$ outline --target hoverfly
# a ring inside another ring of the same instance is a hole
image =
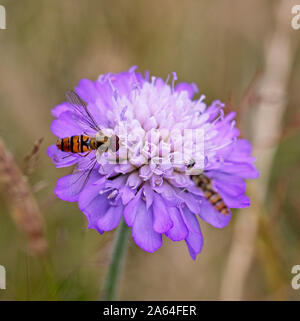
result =
[[[81,116],[81,120],[87,124],[91,128],[97,131],[96,137],[92,137],[88,135],[77,135],[63,138],[58,140],[56,145],[62,152],[79,153],[90,152],[93,150],[98,150],[101,154],[109,149],[115,152],[119,149],[119,140],[117,136],[113,135],[109,137],[103,134],[92,115],[89,111],[85,102],[72,90],[71,91],[67,91],[66,96],[67,101]]]
[[[191,174],[190,176],[193,181],[197,187],[201,189],[203,192],[204,196],[215,209],[220,213],[224,215],[229,215],[230,213],[229,209],[218,192],[213,189],[212,184],[212,180],[204,174],[200,173],[195,175]],[[194,166],[195,162],[196,161],[191,161],[187,166],[188,170],[189,169]]]
[[[82,134],[58,139],[56,145],[59,150],[68,153],[64,158],[77,155],[82,157],[86,157],[86,161],[74,170],[73,175],[75,179],[71,185],[76,185],[76,195],[81,191],[89,179],[90,176],[94,169],[97,162],[103,153],[109,150],[115,152],[119,150],[119,140],[118,136],[114,135],[109,136],[104,134],[98,125],[92,114],[90,112],[86,104],[75,91],[71,90],[66,92],[66,100],[73,109],[72,111],[77,122],[89,132],[93,131],[96,134],[91,135],[86,132]],[[95,151],[95,153],[91,152]]]
[[[212,187],[212,183],[210,178],[203,174],[198,174],[200,175],[192,175],[191,177],[194,182],[195,182],[196,186],[200,188],[202,190],[205,197],[215,209],[219,212],[224,215],[229,215],[229,210],[227,206],[224,202],[222,198],[219,194],[219,193],[215,191]]]

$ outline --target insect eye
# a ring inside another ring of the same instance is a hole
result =
[[[119,138],[115,135],[113,135],[110,139],[110,147],[111,151],[115,152],[119,150]]]

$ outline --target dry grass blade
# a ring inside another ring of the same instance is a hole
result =
[[[37,160],[38,160],[40,148],[44,138],[39,138],[34,144],[34,145],[31,151],[25,156],[24,161],[25,166],[24,167],[24,174],[28,176],[33,173]]]
[[[238,124],[241,124],[243,120],[242,117],[246,113],[249,106],[254,106],[255,102],[259,101],[259,98],[257,93],[256,88],[262,76],[262,72],[259,70],[257,70],[254,75],[247,87],[244,91],[239,103],[235,104],[233,100],[233,96],[232,92],[229,93],[228,98],[225,103],[227,111],[227,113],[231,112],[235,112],[236,114],[235,119]],[[240,130],[240,137],[243,138],[247,135],[244,134],[245,130],[241,125]]]
[[[272,146],[275,137],[282,131],[281,124],[286,106],[286,101],[285,97],[293,59],[293,48],[291,44],[291,26],[286,18],[292,6],[292,1],[282,1],[278,5],[276,15],[276,26],[272,32],[271,38],[265,40],[265,61],[266,65],[262,80],[260,85],[259,92],[260,101],[257,108],[253,122],[255,129],[253,133],[253,153],[257,158],[256,165],[260,173],[260,177],[255,181],[250,182],[248,191],[252,204],[250,208],[244,209],[242,213],[237,219],[234,229],[232,244],[230,251],[221,286],[220,297],[223,300],[241,300],[244,296],[247,283],[247,279],[255,253],[255,248],[258,238],[258,233],[261,215],[264,211],[265,202],[267,193],[267,187],[269,182],[273,160],[277,146]]]
[[[279,139],[279,143],[281,143],[287,139],[288,139],[296,134],[298,134],[300,131],[300,112],[298,112],[294,117],[292,122],[291,122],[285,127],[281,136]]]
[[[0,175],[1,181],[10,204],[12,217],[19,230],[23,232],[28,241],[28,248],[32,254],[39,255],[46,255],[48,247],[44,232],[44,225],[43,218],[40,212],[39,207],[33,195],[30,187],[26,179],[14,160],[12,155],[6,148],[2,140],[0,138]]]
[[[258,83],[261,79],[263,74],[261,70],[257,70],[254,75],[251,81],[243,94],[243,95],[239,104],[240,112],[244,112],[244,109],[248,108],[248,106],[252,104],[253,100],[255,102],[260,99],[259,98],[257,95],[256,86],[257,88]]]

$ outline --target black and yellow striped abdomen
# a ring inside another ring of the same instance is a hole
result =
[[[197,186],[202,190],[205,197],[215,209],[219,212],[224,215],[229,215],[229,210],[227,206],[224,202],[222,198],[211,186],[211,181],[208,177],[203,174],[198,175],[192,176],[192,178],[196,185]]]
[[[58,140],[56,146],[57,146],[59,150],[66,152],[77,153],[81,153],[88,152],[92,150],[97,149],[97,145],[96,140],[95,138],[83,135],[75,135],[77,136],[72,136],[64,138]]]

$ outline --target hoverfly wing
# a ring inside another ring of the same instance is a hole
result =
[[[70,194],[73,196],[77,196],[84,188],[88,182],[91,177],[93,173],[97,171],[96,167],[97,161],[95,154],[94,156],[87,161],[86,166],[82,166],[82,163],[81,165],[74,168],[72,175],[70,187]]]
[[[100,129],[95,120],[93,116],[88,109],[87,105],[74,90],[70,90],[66,92],[66,99],[69,104],[73,107],[76,112],[80,114],[81,117],[83,122],[87,124],[88,126],[96,131],[99,131]]]
[[[68,102],[75,106],[81,107],[79,106],[81,106],[85,108],[86,104],[75,91],[71,90],[68,90],[66,93],[66,97]]]

